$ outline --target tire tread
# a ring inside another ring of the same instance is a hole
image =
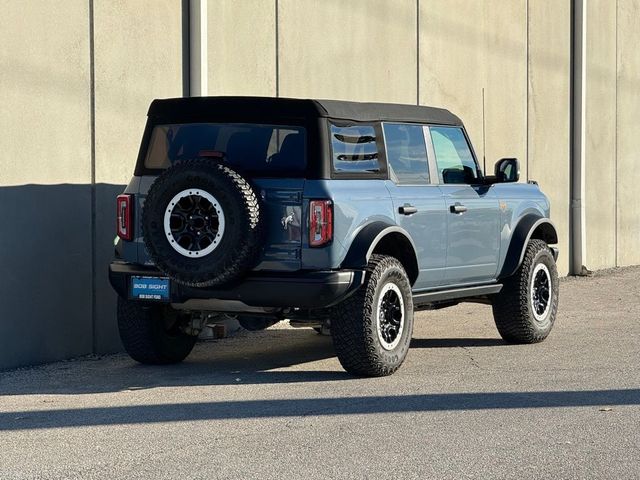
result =
[[[393,257],[373,254],[366,268],[366,283],[352,295],[334,308],[333,319],[331,325],[331,332],[335,349],[339,360],[345,370],[356,375],[377,377],[390,375],[398,369],[404,360],[404,356],[396,363],[392,365],[384,361],[377,353],[376,344],[376,327],[365,320],[372,317],[377,286],[384,272],[391,268],[399,269],[409,290],[409,298],[411,290],[408,278],[400,261]],[[411,301],[405,303],[405,315],[413,314],[413,305]],[[411,328],[413,323],[408,321],[404,328]]]
[[[153,316],[151,308],[145,308],[141,304],[118,297],[117,310],[117,318],[120,337],[124,347],[129,356],[140,363],[158,365],[178,363],[189,355],[198,338],[184,335],[176,348],[171,349],[163,348],[157,338],[157,333],[154,328],[154,322],[163,321]]]
[[[534,265],[534,261],[540,251],[547,251],[551,257],[550,249],[543,240],[534,239],[529,241],[523,261],[516,273],[504,281],[502,291],[497,295],[492,303],[493,314],[496,326],[503,339],[510,343],[522,343],[527,344],[540,342],[547,337],[550,329],[544,330],[535,327],[529,305],[530,282],[529,274]],[[554,267],[550,280],[554,283],[551,309],[551,327],[554,323],[558,300],[557,283],[557,273]]]

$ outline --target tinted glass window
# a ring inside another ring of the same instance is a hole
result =
[[[386,153],[392,179],[398,183],[403,184],[425,184],[430,182],[426,146],[424,139],[423,127],[418,125],[396,124],[389,124],[385,123],[383,127],[385,136]]]
[[[178,161],[199,158],[212,158],[244,171],[260,174],[287,173],[300,173],[306,169],[305,143],[305,128],[250,124],[176,124],[154,126],[144,166],[150,169],[164,169]]]
[[[333,161],[333,167],[336,172],[349,173],[376,173],[381,171],[379,160],[374,127],[365,125],[343,127],[331,125],[331,134]]]
[[[430,130],[440,177],[445,184],[471,184],[476,183],[478,176],[478,169],[462,129],[453,127],[431,127]]]

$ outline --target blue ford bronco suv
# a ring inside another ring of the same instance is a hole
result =
[[[339,361],[349,373],[367,376],[387,376],[399,368],[409,351],[415,311],[447,307],[463,302],[491,304],[498,332],[509,343],[532,343],[544,340],[553,326],[558,304],[557,243],[557,232],[549,218],[550,204],[535,182],[520,183],[517,159],[499,159],[492,176],[483,175],[461,119],[446,110],[419,106],[298,99],[242,97],[203,97],[157,100],[151,104],[133,178],[117,201],[116,259],[110,266],[110,282],[118,294],[118,324],[123,345],[133,359],[150,365],[180,362],[190,353],[202,328],[235,316],[244,327],[255,331],[287,318],[292,324],[330,331]]]

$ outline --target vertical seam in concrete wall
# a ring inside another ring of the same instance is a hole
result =
[[[575,4],[576,0],[571,0],[570,6],[569,45],[570,50],[569,55],[569,121],[569,199],[570,203],[569,212],[569,232],[568,245],[569,265],[568,269],[570,274],[575,274],[574,269],[574,253],[573,236],[574,224],[573,197],[574,183],[573,178],[575,147],[575,131],[576,127],[575,123],[575,76],[576,64],[575,57],[576,15],[575,11],[576,9]]]
[[[191,61],[190,42],[190,9],[189,4],[190,0],[182,0],[182,23],[181,27],[182,41],[182,93],[183,97],[189,97],[191,93],[190,86]]]
[[[529,6],[529,0],[526,0],[526,10],[525,14],[526,18],[526,55],[525,53],[526,61],[525,88],[526,96],[526,107],[525,111],[526,116],[525,123],[525,148],[526,170],[526,180],[529,181],[529,164],[530,160],[529,149],[529,115],[530,111],[529,104],[529,91],[530,69],[530,29]]]
[[[275,37],[275,96],[279,97],[280,70],[279,59],[279,1],[275,0],[274,4],[275,12],[275,27],[274,31]]]
[[[619,220],[618,215],[618,92],[619,82],[618,59],[618,18],[619,0],[616,0],[615,25],[616,30],[615,47],[615,73],[616,77],[615,84],[615,113],[614,126],[615,132],[614,143],[615,141],[614,150],[614,218],[614,244],[614,265],[619,266],[618,257],[618,232],[619,234],[618,224]]]
[[[570,273],[577,275],[582,275],[586,273],[586,224],[584,203],[585,199],[585,164],[586,92],[587,86],[586,81],[587,55],[586,34],[587,36],[586,0],[572,0],[571,15],[571,65],[570,136],[571,140],[570,149],[570,193],[571,197],[570,210]]]
[[[97,251],[96,238],[96,155],[95,128],[95,66],[94,11],[94,4],[93,0],[89,0],[89,62],[90,84],[90,150],[91,190],[91,217],[90,221],[91,229],[91,316],[92,353],[97,353],[96,322],[96,279],[97,262],[96,255]]]
[[[200,96],[204,96],[208,95],[208,50],[207,46],[208,16],[208,0],[190,0],[189,7],[189,31],[190,45],[189,49],[190,59],[190,95]]]
[[[420,0],[416,0],[416,104],[420,106]]]

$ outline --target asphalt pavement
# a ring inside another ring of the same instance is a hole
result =
[[[513,347],[502,342],[493,324],[490,307],[472,304],[417,314],[412,348],[403,367],[391,377],[359,380],[343,372],[333,352],[331,340],[308,329],[293,329],[282,323],[262,332],[244,332],[231,338],[199,344],[185,363],[167,367],[142,367],[123,355],[86,358],[0,373],[0,479],[266,479],[363,478],[396,479],[494,479],[640,479],[640,267],[603,271],[592,277],[562,279],[558,323],[545,343]]]

